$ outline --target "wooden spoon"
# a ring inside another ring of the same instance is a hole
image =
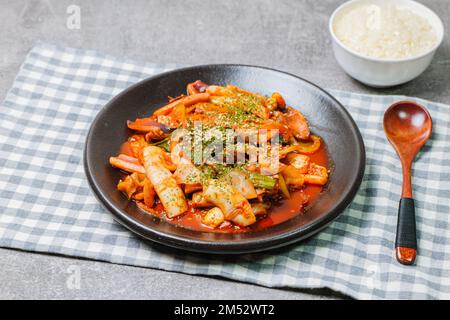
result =
[[[389,141],[396,151],[401,161],[402,166],[403,180],[402,193],[399,207],[396,240],[395,246],[397,259],[400,263],[409,265],[414,263],[417,252],[417,247],[414,200],[412,196],[411,175],[411,169],[413,160],[420,149],[430,137],[432,130],[432,120],[430,114],[423,106],[411,101],[401,101],[392,105],[386,110],[383,121],[385,133]]]

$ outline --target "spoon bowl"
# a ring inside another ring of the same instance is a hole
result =
[[[386,134],[391,142],[396,144],[400,143],[419,144],[423,145],[428,139],[431,134],[432,122],[431,117],[425,108],[413,102],[407,101],[402,101],[393,105],[385,112],[384,119],[384,126]]]
[[[403,264],[413,264],[415,260],[417,252],[416,227],[415,220],[415,210],[414,201],[412,196],[411,173],[412,162],[420,149],[430,137],[432,132],[432,119],[429,113],[423,106],[411,101],[401,101],[392,105],[386,110],[383,121],[385,133],[389,141],[396,151],[401,161],[403,178],[402,194],[399,206],[396,242],[395,244],[397,260]]]

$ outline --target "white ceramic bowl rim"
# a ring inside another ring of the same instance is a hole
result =
[[[334,33],[333,28],[333,23],[336,16],[340,11],[346,7],[366,0],[351,0],[342,4],[334,10],[329,20],[329,31],[332,37],[336,42],[340,46],[345,50],[352,54],[357,56],[363,59],[369,60],[377,62],[404,62],[418,59],[423,57],[429,54],[437,49],[441,44],[443,40],[444,36],[444,29],[442,21],[436,13],[429,8],[422,4],[418,2],[411,0],[404,0],[404,2],[414,3],[415,5],[420,6],[429,11],[436,19],[441,30],[437,33],[441,35],[439,41],[430,49],[422,54],[404,58],[393,59],[385,58],[378,58],[364,55],[350,48],[342,43],[337,37]],[[428,20],[428,18],[421,16]]]

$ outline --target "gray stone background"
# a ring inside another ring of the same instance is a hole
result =
[[[147,0],[108,1],[104,0],[0,0],[0,99],[3,99],[28,51],[39,41],[78,48],[93,49],[116,56],[151,62],[174,62],[182,64],[239,63],[267,66],[287,71],[308,79],[323,87],[375,94],[404,94],[450,104],[450,43],[448,39],[450,19],[450,0],[419,0],[440,15],[445,25],[446,37],[429,69],[420,77],[405,85],[383,90],[369,88],[351,79],[342,71],[334,60],[328,28],[328,19],[332,12],[344,0],[232,0],[222,1],[200,0],[169,1]],[[272,289],[225,280],[180,274],[156,270],[116,265],[86,260],[32,253],[0,248],[0,298],[30,299],[57,298],[77,299],[81,298],[119,299],[123,298],[192,299],[311,299],[342,298],[346,296],[326,289],[310,290]],[[81,29],[73,30],[66,28],[67,8],[71,3],[81,7]],[[71,288],[69,283],[71,266],[79,269],[81,277],[80,288]]]

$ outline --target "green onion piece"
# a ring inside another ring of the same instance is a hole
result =
[[[250,179],[256,188],[258,188],[273,189],[275,186],[277,181],[273,177],[260,174],[261,173],[252,172],[249,176]]]
[[[164,149],[166,150],[164,151],[170,152],[170,141],[171,139],[169,135],[168,137],[164,138],[164,139],[157,142],[151,144],[151,145],[160,147]]]
[[[284,179],[284,178],[282,174],[280,174],[279,177],[279,185],[280,189],[285,197],[289,199],[290,199],[290,195],[289,190]]]

